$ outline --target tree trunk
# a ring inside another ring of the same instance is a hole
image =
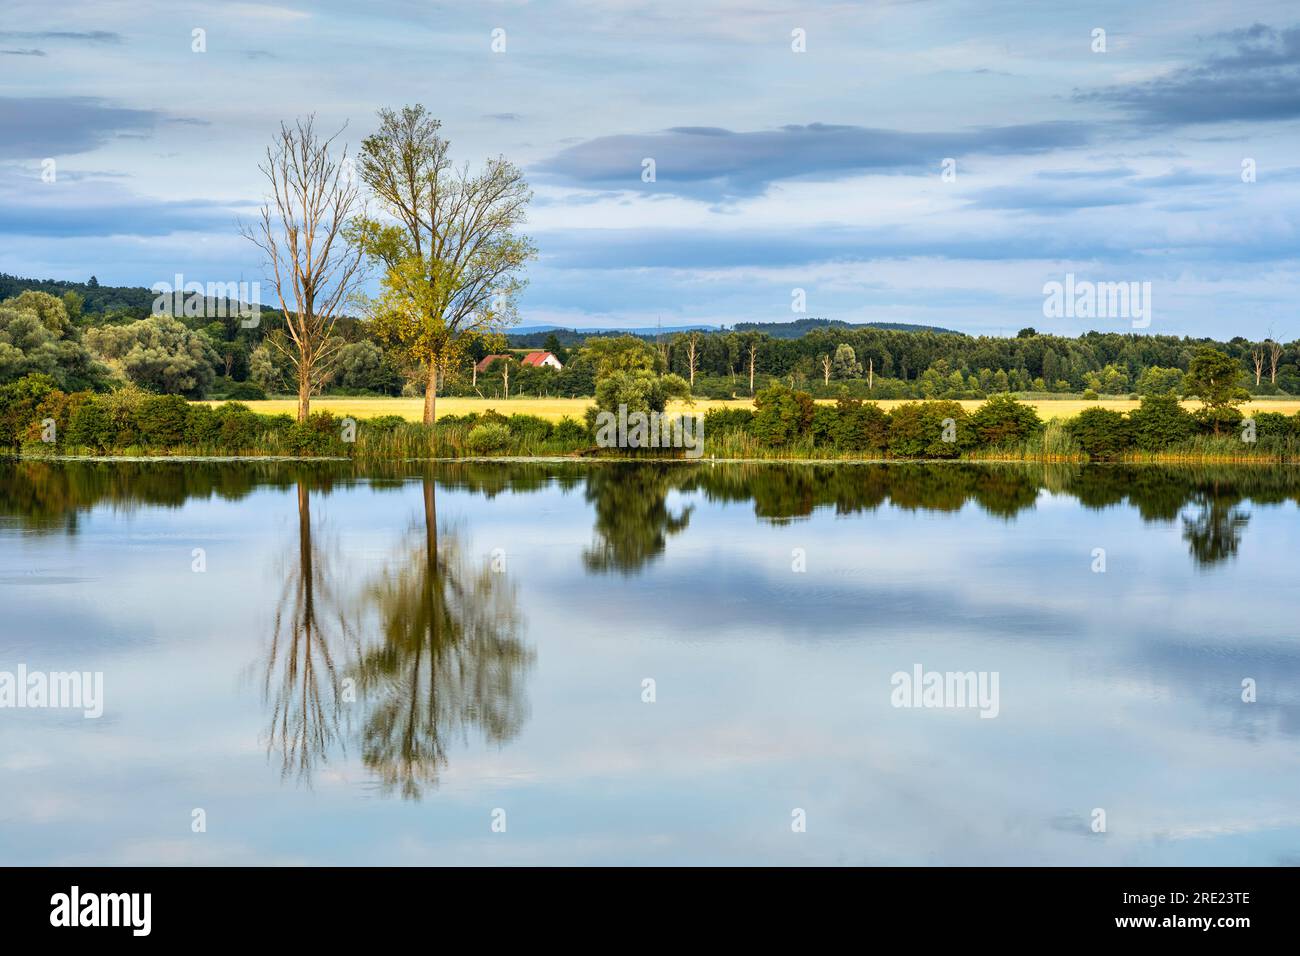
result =
[[[874,367],[874,358],[869,358],[868,383],[869,391],[873,389]]]
[[[437,389],[438,385],[437,362],[431,360],[426,386],[423,416],[423,424],[432,425],[435,419]]]
[[[298,409],[297,418],[298,422],[304,422],[308,419],[310,412],[310,368],[304,363],[300,363],[298,369]]]

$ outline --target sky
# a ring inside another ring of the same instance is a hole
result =
[[[141,287],[171,281],[264,281],[262,254],[237,229],[255,216],[265,190],[257,166],[280,122],[313,113],[355,150],[382,108],[421,102],[441,120],[456,159],[476,164],[501,154],[523,167],[534,192],[526,230],[538,248],[519,307],[523,324],[615,328],[823,318],[936,325],[972,333],[1009,335],[1026,326],[1071,336],[1091,329],[1231,338],[1300,338],[1294,291],[1300,266],[1300,8],[1289,2],[1011,2],[803,0],[504,0],[281,4],[6,0],[0,31],[0,272]],[[1149,289],[1147,317],[1046,315],[1044,284],[1123,282]]]

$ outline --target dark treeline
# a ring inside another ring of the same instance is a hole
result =
[[[1026,327],[1016,337],[980,336],[894,323],[847,324],[821,319],[774,324],[738,323],[733,329],[638,335],[662,353],[668,370],[688,380],[695,395],[707,398],[746,397],[776,380],[822,397],[974,399],[1005,392],[1032,394],[1161,394],[1176,390],[1197,348],[1208,345],[1232,357],[1241,367],[1243,384],[1254,394],[1300,394],[1300,341],[1196,338],[1096,330],[1074,338]],[[201,345],[181,343],[212,368],[190,376],[201,384],[189,391],[238,398],[254,398],[288,389],[288,371],[278,350],[267,347],[266,336],[278,334],[282,321],[277,310],[263,308],[257,325],[246,328],[233,301],[218,309],[210,302],[194,317],[177,308],[175,319],[203,338]],[[60,298],[72,323],[80,330],[125,325],[151,316],[157,295],[149,289],[49,280],[31,280],[0,274],[0,303],[31,289]],[[581,348],[593,337],[608,337],[614,333],[556,330],[507,336],[508,348],[557,350],[566,365],[563,371],[515,366],[508,388],[511,395],[592,396],[596,376]],[[418,381],[365,332],[361,323],[344,317],[335,333],[348,343],[323,389],[326,393],[389,395],[418,392]],[[447,370],[444,394],[493,396],[504,389],[499,375],[474,374],[472,365],[501,346],[477,341],[469,346],[463,366]],[[138,383],[154,391],[176,390],[166,381]]]

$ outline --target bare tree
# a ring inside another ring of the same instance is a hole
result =
[[[1277,372],[1279,363],[1284,351],[1283,346],[1271,338],[1266,341],[1269,352],[1270,376],[1270,380],[1272,384],[1276,385]]]
[[[689,384],[693,387],[698,364],[698,352],[700,337],[699,332],[691,332],[687,337],[687,358],[689,377]]]
[[[869,391],[873,389],[874,381],[874,359],[869,356],[868,371],[868,387]]]
[[[1255,382],[1256,386],[1260,386],[1266,355],[1265,346],[1262,344],[1251,346],[1251,355],[1255,370]]]
[[[265,161],[258,166],[271,187],[257,226],[240,225],[241,234],[265,253],[286,328],[286,338],[268,337],[274,346],[284,353],[296,371],[299,422],[308,419],[311,393],[319,386],[342,342],[332,335],[343,306],[362,280],[361,251],[344,239],[343,231],[353,216],[361,212],[357,186],[347,171],[346,146],[337,161],[332,154],[333,144],[342,131],[324,139],[314,130],[314,115],[290,125],[282,123],[277,140],[267,148]]]
[[[754,384],[756,363],[757,345],[757,340],[751,337],[748,347],[748,358],[749,388],[752,396],[754,393]]]
[[[828,386],[831,373],[832,365],[832,357],[828,354],[823,354],[820,359],[823,371],[824,379],[824,384]]]

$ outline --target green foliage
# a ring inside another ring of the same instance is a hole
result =
[[[586,443],[590,441],[592,437],[584,424],[566,415],[554,425],[551,436],[552,440],[561,444],[568,445]]]
[[[955,458],[975,444],[970,418],[960,404],[954,401],[927,401],[902,404],[889,413],[888,451],[895,456],[905,457]]]
[[[466,440],[467,447],[476,454],[486,454],[502,450],[510,445],[512,438],[511,431],[507,425],[495,422],[488,422],[474,426],[470,431]]]
[[[615,372],[643,372],[662,373],[666,370],[663,356],[654,346],[642,339],[629,335],[613,337],[600,337],[589,339],[584,345],[580,353],[581,358],[592,366],[597,380]]]
[[[1139,408],[1129,412],[1129,418],[1134,444],[1140,449],[1150,451],[1158,450],[1184,441],[1196,431],[1196,419],[1182,407],[1177,397],[1171,394],[1151,394],[1141,400]]]
[[[134,421],[139,444],[147,447],[162,448],[181,444],[185,438],[190,404],[183,398],[176,395],[162,395],[144,397],[134,409]]]
[[[889,416],[874,403],[865,403],[857,399],[841,398],[836,405],[838,420],[832,436],[835,446],[849,450],[884,450],[888,443]]]
[[[1245,372],[1239,362],[1231,357],[1210,347],[1202,347],[1195,354],[1184,377],[1183,386],[1185,396],[1199,398],[1204,407],[1197,413],[1197,418],[1217,435],[1221,428],[1231,428],[1241,420],[1241,412],[1235,407],[1249,399],[1249,392],[1239,384]]]
[[[754,417],[753,410],[746,408],[735,408],[720,407],[708,409],[704,417],[704,429],[706,435],[719,435],[736,433],[746,431],[750,426]]]
[[[258,401],[267,399],[267,394],[263,388],[250,381],[234,382],[227,390],[225,396],[228,400],[237,401]]]
[[[986,445],[1000,445],[1026,441],[1042,432],[1044,425],[1034,408],[1018,401],[1008,394],[990,396],[971,417],[970,423],[978,443]]]
[[[1094,458],[1111,458],[1132,447],[1134,442],[1133,426],[1123,413],[1098,407],[1086,409],[1066,424],[1066,430],[1083,452]]]
[[[101,384],[105,373],[79,339],[62,300],[44,292],[27,291],[0,303],[0,383],[10,382],[32,374],[42,374],[53,380],[56,386],[64,390],[95,387]]]
[[[787,445],[809,432],[814,419],[815,405],[812,396],[805,392],[793,390],[780,383],[775,383],[755,394],[755,412],[750,427],[751,433],[762,443],[774,447]]]
[[[649,370],[615,370],[598,377],[596,384],[596,406],[598,410],[617,413],[620,406],[627,406],[628,413],[637,412],[663,412],[671,398],[690,398],[689,383],[675,374],[658,374]]]
[[[191,330],[174,317],[159,315],[124,325],[93,328],[86,332],[87,346],[99,357],[133,383],[154,392],[200,398],[206,394],[216,377],[215,367],[220,360],[208,337]]]
[[[1184,373],[1179,368],[1168,368],[1157,366],[1148,366],[1138,376],[1135,387],[1138,396],[1179,394],[1182,390]]]

